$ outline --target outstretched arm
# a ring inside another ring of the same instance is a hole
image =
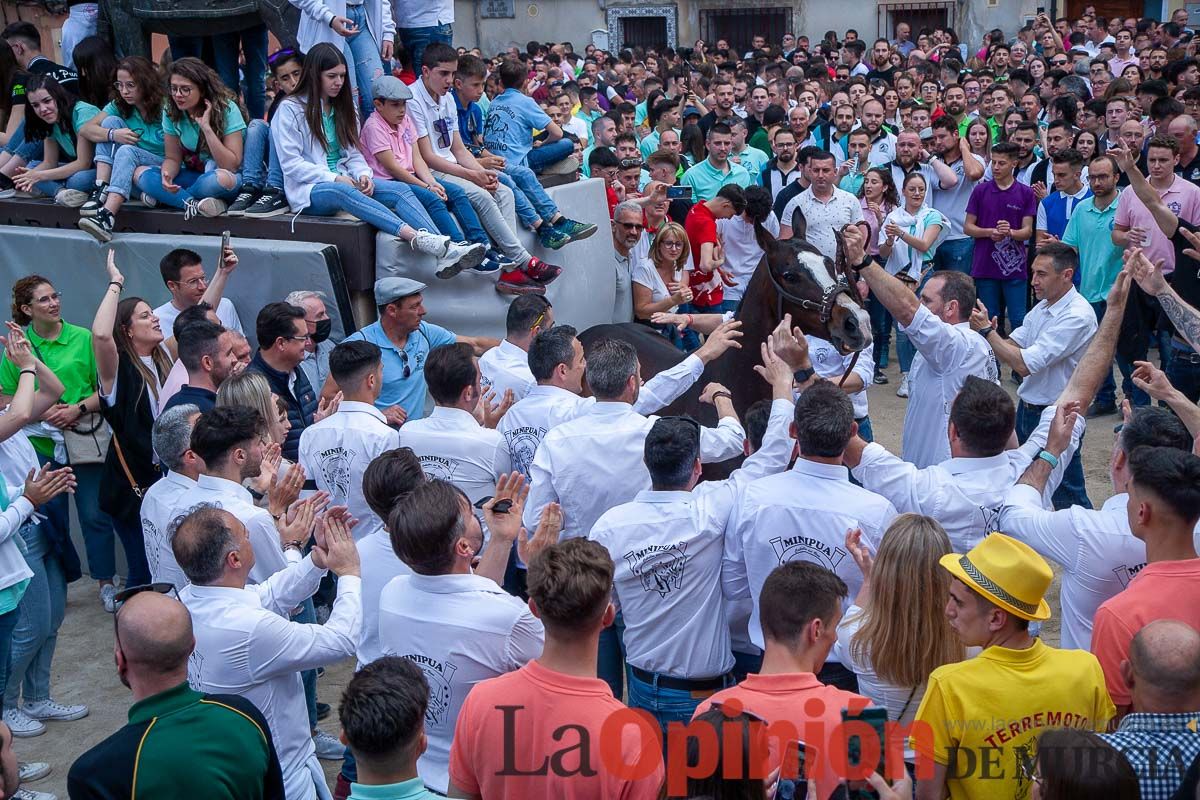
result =
[[[214,311],[218,308],[228,281],[239,262],[238,257],[232,247],[222,250],[222,256],[221,261],[213,277],[201,299],[202,302],[207,302]]]
[[[861,275],[867,282],[871,291],[899,323],[906,327],[910,325],[919,305],[919,299],[901,280],[891,275],[874,261],[859,271]],[[861,264],[865,257],[865,236],[857,225],[846,226],[843,232],[843,238],[847,263],[852,264]]]
[[[1158,193],[1149,183],[1138,167],[1135,157],[1124,143],[1119,141],[1109,148],[1108,153],[1116,159],[1120,170],[1127,175],[1137,198],[1146,206],[1160,229],[1167,238],[1173,237],[1178,226],[1178,218],[1164,203]]]
[[[107,267],[109,282],[93,320],[92,331],[93,348],[96,360],[101,394],[106,396],[112,392],[117,373],[119,357],[113,333],[121,293],[123,289],[124,278],[115,264],[115,252],[110,249],[107,255]]]
[[[1107,298],[1107,311],[1096,333],[1058,400],[1059,405],[1075,403],[1086,410],[1106,376],[1110,373],[1132,278],[1132,265],[1146,258],[1139,249],[1134,248],[1123,254],[1126,266],[1117,276]]]

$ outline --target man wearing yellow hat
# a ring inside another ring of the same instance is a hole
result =
[[[917,799],[1024,800],[1030,796],[1037,738],[1043,730],[1065,726],[1102,732],[1115,713],[1099,663],[1089,652],[1053,649],[1029,634],[1029,622],[1048,619],[1051,613],[1044,597],[1053,577],[1049,564],[1027,545],[1003,534],[993,533],[965,554],[946,554],[939,563],[954,576],[945,612],[950,624],[966,646],[984,648],[976,658],[938,668],[931,674],[913,729],[913,746],[917,753]]]

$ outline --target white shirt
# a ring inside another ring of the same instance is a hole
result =
[[[249,491],[240,484],[222,478],[201,474],[194,486],[179,496],[171,511],[171,520],[180,520],[201,503],[215,506],[229,512],[245,525],[254,552],[255,562],[248,579],[253,583],[263,583],[273,574],[288,566],[289,561],[298,560],[299,554],[294,550],[284,551],[273,519],[267,510],[255,506]]]
[[[515,400],[521,400],[537,384],[528,365],[528,353],[505,338],[499,346],[489,349],[479,358],[478,363],[481,374],[481,385],[485,393],[495,391],[495,404],[502,401],[506,390],[511,389]]]
[[[538,446],[549,430],[584,413],[596,403],[595,397],[582,397],[564,389],[550,385],[536,385],[525,398],[517,402],[501,419],[498,429],[506,441],[512,467],[529,479],[531,465]],[[672,403],[694,385],[704,371],[704,363],[693,355],[683,359],[679,364],[656,375],[643,385],[632,408],[640,414],[650,414]]]
[[[811,363],[818,376],[839,383],[855,359],[854,354],[844,355],[840,354],[832,343],[825,339],[812,335],[806,335]],[[863,389],[851,395],[855,420],[861,420],[869,415],[867,387],[873,385],[874,363],[869,347],[860,353],[852,373],[863,380]]]
[[[289,611],[314,593],[326,571],[317,568],[309,557],[274,575],[264,583],[238,588],[188,585],[178,594],[191,615],[196,645],[189,662],[189,683],[199,692],[236,694],[252,701],[267,719],[281,766],[287,800],[310,800],[317,795],[308,763],[316,759],[300,671],[334,664],[353,653],[361,622],[360,583],[358,576],[339,576],[337,597],[326,625],[294,623],[285,618]]]
[[[806,237],[808,242],[819,249],[822,254],[831,259],[836,259],[837,241],[834,232],[851,223],[858,223],[864,220],[859,199],[853,195],[837,187],[832,187],[832,195],[828,202],[823,202],[814,195],[811,186],[787,202],[783,210],[782,219],[790,225],[795,209],[799,207],[807,221]]]
[[[759,597],[764,582],[773,569],[792,560],[806,560],[835,572],[849,587],[849,598],[855,597],[862,583],[862,573],[844,548],[845,531],[861,528],[863,542],[873,551],[898,512],[888,500],[850,482],[846,467],[813,462],[800,457],[788,472],[756,480],[740,489],[726,532],[726,568],[721,576],[725,594],[732,599],[751,597],[754,606],[749,623],[750,640],[760,649],[765,646],[759,619]]]
[[[353,531],[356,541],[382,528],[385,522],[377,517],[366,502],[362,489],[363,474],[372,461],[385,451],[399,447],[399,433],[387,424],[384,415],[371,404],[344,400],[335,413],[303,430],[298,447],[298,461],[303,467],[307,478],[314,481],[318,489],[327,492],[333,505],[347,505],[350,515],[359,520]]]
[[[188,584],[188,579],[179,566],[173,553],[171,536],[180,497],[197,486],[197,482],[179,473],[167,471],[166,475],[151,486],[144,495],[140,508],[140,515],[146,554],[152,582],[171,582],[178,591]]]
[[[0,442],[0,472],[11,503],[0,517],[0,588],[6,588],[34,576],[25,559],[23,541],[18,541],[21,528],[26,525],[34,514],[34,506],[23,495],[24,482],[30,469],[39,469],[37,454],[23,430],[19,430]]]
[[[458,163],[451,149],[454,135],[458,133],[457,108],[453,96],[448,92],[436,101],[426,88],[423,81],[419,79],[410,86],[413,97],[407,104],[407,112],[416,127],[418,138],[428,136],[432,148],[435,154],[452,163]],[[405,15],[394,17],[406,25],[411,23]]]
[[[965,553],[991,532],[1002,530],[997,515],[1007,493],[1044,446],[1055,411],[1053,406],[1043,411],[1039,424],[1024,444],[1018,448],[987,457],[958,457],[921,469],[895,456],[878,443],[868,444],[852,474],[864,487],[885,497],[902,513],[916,513],[933,517],[944,528],[956,552]],[[1061,482],[1064,470],[1072,458],[1086,429],[1086,424],[1082,416],[1077,420],[1071,443],[1063,454],[1047,482],[1042,507],[1050,507],[1050,499]]]
[[[1022,325],[1010,334],[1010,339],[1021,348],[1021,356],[1030,373],[1017,390],[1018,397],[1028,404],[1043,406],[1057,401],[1097,330],[1096,314],[1085,298],[1072,286],[1065,295],[1051,306],[1044,300],[1040,301],[1027,313]]]
[[[998,384],[999,372],[989,344],[965,322],[952,325],[943,321],[922,305],[918,305],[911,324],[902,328],[917,351],[909,372],[910,396],[904,423],[902,457],[920,468],[943,462],[949,458],[948,419],[951,405],[967,376],[974,375]]]
[[[1087,180],[1087,169],[1086,165],[1081,173],[1082,186],[1076,193],[1069,195],[1064,192],[1055,190],[1054,194],[1069,198],[1066,207],[1066,217],[1068,222],[1075,209],[1081,202],[1091,196],[1091,190]],[[1037,213],[1035,223],[1035,230],[1047,231],[1048,225],[1045,207],[1040,200],[1037,206]]]
[[[583,120],[573,115],[569,120],[565,122],[560,126],[564,132],[570,133],[574,135],[579,139],[582,146],[586,148],[590,139],[591,132],[589,126]]]
[[[724,556],[724,531],[740,485],[786,469],[795,443],[787,433],[794,414],[792,403],[778,399],[773,402],[763,446],[726,480],[701,482],[691,491],[641,491],[633,501],[618,506],[603,514],[587,537],[607,547],[615,563],[614,592],[625,622],[625,661],[640,669],[689,680],[725,675],[733,666],[730,631],[720,581]]]
[[[216,313],[221,325],[228,329],[235,331],[244,335],[243,327],[235,307],[229,298],[223,296],[217,306]],[[172,301],[168,302],[154,309],[154,313],[159,319],[160,325],[164,336],[170,339],[173,335],[173,325],[181,310],[175,307]]]
[[[356,655],[357,660],[356,671],[384,655],[379,639],[379,603],[382,590],[393,578],[412,574],[411,569],[399,559],[392,548],[389,531],[381,527],[369,535],[357,540],[356,547],[359,553],[362,588],[363,622]]]
[[[393,18],[398,21],[400,30],[427,27],[431,27],[447,24],[453,24],[454,20],[453,0],[391,0]]]
[[[1044,557],[1052,559],[1062,567],[1060,597],[1062,615],[1061,648],[1090,650],[1094,616],[1101,604],[1124,589],[1146,564],[1145,544],[1130,532],[1126,510],[1128,494],[1113,495],[1098,511],[1075,506],[1057,512],[1044,509],[1035,489],[1020,483],[1007,492],[1000,514],[999,527],[1004,533],[1024,541]],[[1195,543],[1200,547],[1200,524],[1196,530]]]
[[[895,158],[897,137],[885,130],[881,130],[872,143],[868,156],[868,162],[872,167],[885,166],[892,162]]]
[[[736,281],[735,285],[724,287],[724,296],[726,300],[740,300],[743,296],[750,279],[757,268],[764,254],[755,237],[754,226],[745,220],[741,214],[727,219],[717,220],[717,226],[725,257],[725,268]],[[763,223],[763,227],[776,237],[779,235],[779,221],[772,211]]]
[[[587,536],[596,522],[605,511],[632,500],[638,492],[651,488],[650,477],[644,463],[645,437],[657,417],[640,415],[628,402],[598,401],[585,413],[550,430],[538,447],[530,470],[531,488],[524,512],[524,526],[531,531],[535,529],[544,507],[550,502],[559,502],[563,513],[563,526],[560,539]],[[702,427],[700,441],[701,460],[706,463],[722,461],[742,454],[745,434],[737,417],[721,418],[715,428]]]
[[[417,760],[418,773],[426,785],[439,792],[448,791],[449,753],[458,714],[469,691],[480,682],[518,669],[530,660],[541,655],[545,628],[520,599],[508,594],[492,580],[472,574],[410,575],[392,579],[380,596],[380,643],[384,653],[408,658],[423,670],[431,689],[424,723],[429,748]]]
[[[669,298],[671,293],[652,259],[646,258],[634,265],[631,279],[632,283],[646,288],[651,291],[650,302],[658,302]],[[670,313],[676,313],[678,306],[672,306],[665,310]],[[679,276],[679,282],[683,282],[683,270],[674,273]]]
[[[428,417],[408,422],[401,428],[399,438],[400,446],[409,447],[416,454],[427,477],[441,479],[452,483],[464,492],[472,503],[494,494],[497,479],[512,469],[504,437],[498,431],[481,426],[469,412],[460,409],[437,405]]]

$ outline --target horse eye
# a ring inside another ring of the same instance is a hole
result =
[[[785,281],[790,282],[797,282],[800,278],[796,273],[792,272],[788,272],[782,276]]]

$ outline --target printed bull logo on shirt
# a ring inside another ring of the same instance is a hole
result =
[[[204,691],[204,656],[197,650],[193,650],[189,658],[187,679],[191,688],[196,691]]]
[[[530,468],[538,446],[547,433],[547,428],[521,427],[508,431],[504,434],[507,441],[513,468],[528,477]]]
[[[665,598],[672,590],[681,588],[684,570],[688,559],[686,552],[687,542],[681,542],[670,546],[652,545],[642,549],[628,552],[623,556],[633,573],[640,578],[645,592],[657,592],[661,598]]]
[[[452,690],[450,681],[457,668],[452,662],[441,662],[419,654],[406,654],[401,656],[411,661],[422,669],[430,688],[429,701],[426,712],[426,722],[432,724],[446,723],[452,706]]]
[[[821,541],[802,535],[796,535],[788,537],[775,537],[769,541],[777,556],[780,565],[796,560],[804,560],[819,564],[834,571],[848,553],[837,546],[832,547]]]
[[[354,450],[341,447],[334,447],[323,451],[318,454],[319,467],[332,500],[335,504],[343,502],[349,493],[351,479],[351,466],[357,454]]]
[[[429,479],[439,479],[451,483],[459,465],[458,460],[432,455],[420,455],[419,458],[423,471]]]

